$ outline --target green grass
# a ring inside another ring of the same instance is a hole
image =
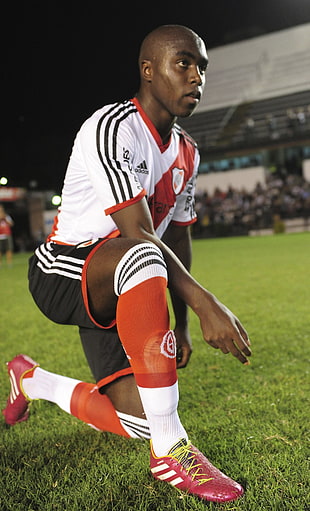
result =
[[[33,403],[29,420],[9,429],[0,421],[0,509],[6,511],[108,511],[184,510],[301,511],[309,510],[309,395],[310,324],[309,319],[310,233],[253,238],[235,238],[193,241],[194,259],[193,274],[235,312],[249,332],[252,342],[253,354],[250,366],[243,366],[236,360],[206,345],[201,337],[197,318],[192,313],[191,323],[194,351],[189,366],[179,372],[180,392],[180,416],[194,443],[222,470],[246,486],[246,495],[237,502],[220,505],[201,502],[153,479],[148,471],[148,443],[120,438],[112,434],[96,432],[50,403],[39,401]],[[4,362],[20,352],[28,353],[46,369],[80,379],[91,381],[91,376],[80,346],[76,328],[56,325],[44,318],[35,306],[27,290],[27,254],[16,254],[12,269],[0,268],[0,350],[1,356],[0,379],[0,407],[5,406],[9,385]]]

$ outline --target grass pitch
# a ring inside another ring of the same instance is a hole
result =
[[[249,332],[252,342],[253,355],[250,366],[243,366],[233,358],[207,346],[201,338],[198,319],[191,313],[191,328],[194,350],[189,367],[179,371],[180,399],[179,413],[192,441],[221,469],[246,487],[245,496],[233,503],[219,505],[201,502],[153,479],[149,472],[148,461],[149,451],[147,442],[124,439],[108,433],[96,432],[50,403],[39,401],[33,403],[29,420],[10,429],[0,420],[0,509],[4,511],[149,511],[176,510],[305,511],[310,509],[309,458],[309,389],[310,329],[309,317],[310,233],[253,238],[235,238],[193,241],[193,275],[236,313]],[[5,362],[19,353],[27,353],[48,370],[88,381],[92,378],[80,346],[76,328],[56,325],[50,322],[37,310],[27,289],[27,254],[16,254],[12,269],[0,268],[0,354],[0,406],[5,407],[9,386]]]

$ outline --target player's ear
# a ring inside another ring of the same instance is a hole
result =
[[[141,75],[143,79],[149,82],[153,81],[152,80],[152,65],[150,60],[146,60],[146,59],[141,62]]]

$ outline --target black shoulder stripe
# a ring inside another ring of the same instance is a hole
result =
[[[96,137],[96,143],[98,155],[108,178],[114,198],[116,203],[120,203],[133,197],[133,193],[128,176],[121,168],[120,162],[116,160],[117,135],[119,127],[124,120],[131,114],[137,111],[136,107],[129,100],[112,106],[100,119],[97,126]],[[108,118],[104,131],[103,142],[104,140],[104,146],[101,150],[101,136],[100,138],[102,123]],[[110,156],[111,150],[111,143],[112,145],[112,156]]]
[[[182,128],[177,124],[175,124],[174,127],[176,131],[179,136],[183,136],[187,141],[195,147],[197,148],[197,144],[195,140]]]

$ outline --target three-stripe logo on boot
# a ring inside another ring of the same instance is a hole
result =
[[[158,462],[158,463],[155,467],[151,468],[151,472],[155,475],[156,473],[156,478],[162,480],[168,481],[171,485],[175,486],[183,482],[183,479],[179,476],[178,475],[175,470],[171,469],[171,468],[168,464],[163,461],[165,460],[162,460]]]
[[[10,397],[9,398],[11,403],[13,403],[16,399],[20,393],[16,380],[15,375],[12,369],[10,369],[9,374],[10,381],[11,385]]]
[[[155,455],[151,440],[150,459],[150,469],[155,479],[158,479],[182,490],[197,496],[202,499],[215,502],[225,502],[235,500],[243,494],[244,490],[241,485],[224,474],[211,463],[189,440],[182,438],[171,448],[167,455],[159,457]]]

